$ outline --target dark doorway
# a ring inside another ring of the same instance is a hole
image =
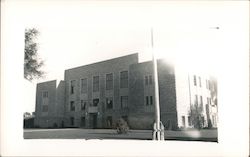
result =
[[[97,128],[97,113],[91,113],[90,116],[90,120],[89,121],[90,127],[94,129]]]
[[[85,127],[85,117],[81,117],[81,127]]]

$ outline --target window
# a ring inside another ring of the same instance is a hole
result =
[[[48,105],[42,105],[42,112],[48,112]]]
[[[188,125],[191,126],[192,125],[191,121],[191,117],[189,115],[188,118]]]
[[[46,92],[43,92],[43,98],[48,98],[48,91],[44,91]]]
[[[150,96],[150,105],[153,105],[153,96]]]
[[[99,90],[99,76],[94,76],[93,79],[93,92],[98,92]]]
[[[145,76],[145,85],[148,85],[148,76]]]
[[[153,81],[152,80],[152,75],[148,75],[150,76],[145,76],[145,85],[151,85]]]
[[[149,105],[149,98],[150,97],[146,96],[146,105]]]
[[[112,73],[110,74],[106,74],[106,90],[112,90],[113,88],[113,74]]]
[[[120,73],[120,88],[128,88],[128,71],[123,71],[121,72]]]
[[[183,127],[186,127],[185,122],[185,116],[182,116],[182,123]]]
[[[152,75],[149,75],[149,83],[151,86],[152,82]]]
[[[205,120],[203,116],[201,117],[202,127],[204,126]]]
[[[93,106],[98,106],[99,102],[99,101],[98,97],[97,99],[93,99]]]
[[[106,98],[106,105],[107,109],[112,109],[113,107],[113,100],[110,96],[110,98]]]
[[[85,79],[81,79],[81,93],[87,93],[87,78],[83,78]]]
[[[74,101],[70,101],[70,111],[75,111],[75,102]]]
[[[201,109],[203,112],[203,100],[202,96],[200,96],[200,101]]]
[[[81,111],[85,110],[86,108],[87,102],[83,100],[81,100]]]
[[[70,117],[70,121],[71,125],[74,125],[74,117]]]
[[[194,85],[195,87],[197,83],[196,82],[196,76],[194,74]]]
[[[111,128],[112,126],[112,116],[108,116],[107,119],[107,127]]]
[[[201,88],[201,77],[199,77],[199,85]]]
[[[77,81],[73,80],[70,82],[70,94],[74,94],[75,90],[75,82]]]
[[[127,108],[128,106],[128,96],[121,96],[121,108]]]
[[[198,105],[198,95],[195,95],[195,105]]]

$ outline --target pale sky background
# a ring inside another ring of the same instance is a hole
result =
[[[154,38],[154,51],[158,58],[165,58],[172,63],[176,57],[181,65],[197,67],[201,69],[207,68],[212,69],[216,64],[215,56],[219,53],[220,32],[223,26],[222,20],[224,13],[221,13],[221,8],[225,7],[223,3],[211,4],[213,3],[199,3],[195,1],[186,3],[182,2],[158,2],[154,3],[150,2],[145,3],[133,2],[101,2],[75,1],[71,2],[63,1],[59,2],[38,1],[36,3],[29,1],[26,3],[20,3],[23,7],[24,23],[27,28],[36,28],[41,32],[37,40],[39,44],[38,56],[45,61],[45,65],[42,69],[47,73],[45,78],[33,81],[33,83],[26,81],[26,91],[33,94],[27,94],[25,101],[25,111],[31,112],[35,110],[35,93],[36,83],[55,79],[59,80],[63,80],[64,70],[70,68],[125,55],[133,53],[139,53],[139,61],[143,61],[151,59],[151,34],[150,30],[153,26]],[[220,27],[220,29],[215,29],[215,27]],[[210,63],[213,59],[213,64]]]

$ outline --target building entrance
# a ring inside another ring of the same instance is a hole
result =
[[[91,113],[89,119],[89,124],[90,128],[94,128],[93,129],[97,128],[97,113]]]

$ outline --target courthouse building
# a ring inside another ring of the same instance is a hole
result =
[[[37,84],[36,95],[36,109],[35,126],[47,128],[48,127],[70,127],[93,128],[114,128],[116,122],[119,118],[123,118],[128,124],[131,129],[152,129],[152,125],[154,121],[154,105],[155,101],[154,92],[153,66],[152,61],[138,63],[138,54],[129,55],[100,62],[65,70],[64,80],[57,83],[56,80],[40,83]],[[193,127],[190,115],[190,106],[195,104],[201,106],[201,118],[203,127],[207,127],[210,123],[212,127],[217,127],[217,106],[212,99],[210,77],[207,75],[202,75],[178,72],[176,68],[161,59],[157,61],[159,86],[161,119],[166,129],[186,128]]]

